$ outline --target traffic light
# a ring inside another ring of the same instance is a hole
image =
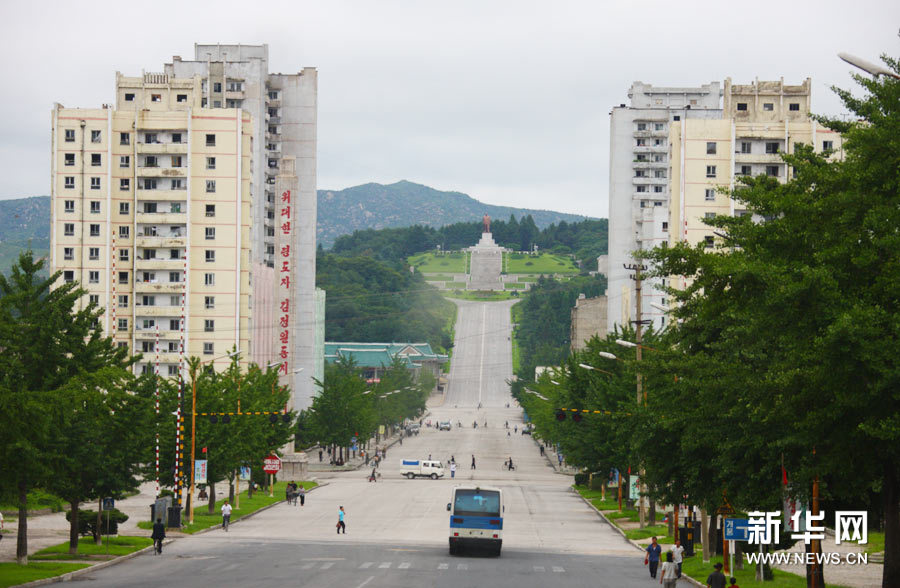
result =
[[[282,415],[282,421],[287,424],[289,424],[291,420],[291,418],[289,414],[286,413]]]
[[[227,415],[223,415],[222,419],[222,423],[227,424],[231,422],[231,416],[226,414]]]
[[[556,418],[558,421],[562,421],[566,420],[566,412],[561,409],[557,409],[555,413]]]
[[[275,424],[278,422],[278,416],[275,414],[271,414],[269,418],[270,422],[270,423]]]
[[[217,424],[218,422],[218,416],[216,415],[210,415],[209,420],[211,424]]]
[[[582,420],[582,414],[579,412],[573,412],[572,417],[573,421],[577,423],[581,422]]]

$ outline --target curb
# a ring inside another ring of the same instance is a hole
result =
[[[624,538],[629,543],[641,552],[645,551],[643,547],[633,540],[628,539],[624,531],[609,519],[587,499],[585,498],[573,488],[571,490],[584,502],[592,509],[608,524]],[[705,584],[702,583],[686,574],[682,573],[681,579],[685,580],[691,584],[701,588],[705,588]]]
[[[59,582],[67,582],[79,576],[117,564],[142,554],[153,550],[154,546],[151,545],[134,552],[103,562],[91,565],[85,568],[57,576],[38,580],[18,585],[24,587],[33,587],[46,585]],[[184,534],[164,540],[163,545],[168,545],[176,540],[180,537],[188,537],[201,535],[214,530],[219,529],[223,526],[220,524],[204,529],[192,534]],[[270,504],[244,516],[237,520],[233,524],[245,520],[285,502],[285,499],[280,501]],[[307,490],[307,494],[317,489],[328,485],[327,482],[319,484],[313,488]]]

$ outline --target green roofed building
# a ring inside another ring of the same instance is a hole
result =
[[[402,359],[408,368],[417,375],[423,371],[430,373],[437,379],[441,377],[442,365],[450,358],[446,355],[435,353],[429,343],[374,343],[352,342],[325,342],[325,363],[333,363],[342,358],[352,359],[356,366],[362,370],[367,380],[371,382],[378,382],[383,372],[391,366],[395,357]]]

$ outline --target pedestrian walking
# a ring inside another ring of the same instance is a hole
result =
[[[476,469],[476,462],[475,457],[476,456],[472,455],[471,466],[470,470],[471,468],[472,470]]]
[[[511,471],[514,469],[513,461],[511,457],[512,456],[510,456],[507,463],[508,470]]]
[[[285,490],[285,498],[286,502],[290,505],[293,499],[293,482],[291,482],[286,485]]]
[[[300,501],[300,507],[304,506],[305,502],[305,494],[306,494],[304,486],[302,484],[299,486],[298,493]]]
[[[545,448],[542,444],[540,447],[540,455],[543,456],[545,455]]]
[[[731,577],[730,579],[730,583],[729,588],[740,588],[736,583],[736,579],[735,577]]]
[[[346,533],[346,527],[344,519],[345,515],[344,507],[340,505],[339,509],[337,527],[337,533],[340,534],[342,530],[345,535]]]
[[[666,560],[662,565],[660,577],[660,584],[664,584],[664,588],[676,588],[676,584],[678,580],[677,571],[677,567],[673,560],[673,553],[669,550],[666,554]]]
[[[231,512],[232,514],[232,507],[226,498],[221,508],[221,512],[223,519],[222,526],[227,533],[229,527]]]
[[[517,433],[517,425],[514,425],[513,431]]]
[[[684,548],[681,544],[680,540],[676,538],[675,541],[675,545],[672,551],[673,557],[673,561],[676,565],[677,569],[677,577],[680,578],[682,574],[682,566],[683,560]]]
[[[721,571],[723,564],[717,562],[714,566],[714,571],[707,577],[706,584],[707,588],[726,588],[726,578]]]
[[[651,539],[651,543],[645,550],[647,555],[645,557],[645,564],[649,565],[649,570],[651,578],[655,579],[657,575],[657,571],[660,561],[661,551],[661,547],[658,543],[656,535]]]
[[[2,540],[3,534],[2,534],[4,527],[4,521],[3,516],[1,511],[0,514],[0,540]]]
[[[165,526],[162,522],[161,518],[157,518],[155,523],[154,523],[151,537],[153,541],[155,554],[162,554],[162,543],[165,537]]]
[[[455,462],[451,462],[450,464],[450,468],[451,478],[455,478],[456,468],[457,467]]]
[[[320,464],[323,460],[323,451],[320,447],[318,454]]]

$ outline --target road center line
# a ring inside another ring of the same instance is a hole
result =
[[[357,586],[357,588],[362,588],[368,584],[371,580],[373,580],[375,576],[371,576],[367,578],[367,579]]]

